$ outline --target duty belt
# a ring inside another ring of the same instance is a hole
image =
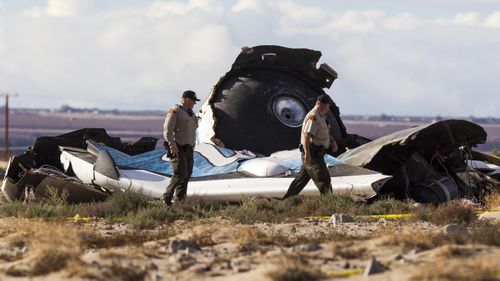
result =
[[[326,153],[325,148],[321,145],[316,145],[312,143],[311,142],[309,146],[310,148],[310,153],[313,155],[321,155],[321,156],[325,154]],[[300,152],[304,153],[303,145],[301,144],[300,143],[299,148]]]
[[[187,144],[181,145],[177,143],[177,147],[181,150],[185,152],[189,150],[192,150],[193,148],[193,146],[189,144]]]

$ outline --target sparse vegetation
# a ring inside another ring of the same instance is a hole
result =
[[[493,149],[492,154],[496,156],[500,157],[500,150],[498,149]]]
[[[498,260],[482,258],[477,258],[473,259],[455,259],[449,260],[443,259],[438,267],[436,264],[428,264],[417,273],[412,276],[410,280],[446,280],[469,281],[492,280],[498,280],[498,273],[499,271]]]
[[[274,281],[313,281],[322,279],[325,276],[320,272],[311,270],[311,268],[299,262],[289,259],[285,259],[283,263],[279,265],[273,270],[266,273]]]
[[[475,210],[471,207],[455,202],[451,202],[436,207],[430,206],[415,211],[415,219],[420,220],[428,221],[432,223],[437,225],[458,224],[470,224],[477,220],[477,216]]]

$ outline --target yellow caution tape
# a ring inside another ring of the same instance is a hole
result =
[[[405,218],[409,218],[414,216],[414,214],[383,214],[381,215],[371,215],[361,216],[359,217],[368,218],[381,218],[396,219]]]
[[[379,218],[395,219],[410,218],[414,216],[414,214],[410,214],[408,213],[406,214],[388,214],[372,215],[368,215],[356,216],[354,217],[363,218]],[[477,214],[488,213],[500,212],[500,209],[493,209],[491,210],[481,210],[476,212]],[[329,219],[333,216],[307,216],[306,219]]]
[[[348,269],[346,270],[330,272],[326,272],[329,277],[348,277],[356,275],[359,275],[364,273],[364,270],[362,269]]]
[[[476,212],[480,214],[485,213],[491,213],[500,212],[500,209],[493,209],[491,210],[482,210]]]
[[[90,221],[96,219],[94,218],[84,217],[80,218],[78,217],[75,217],[71,218],[66,218],[66,220],[73,221]]]

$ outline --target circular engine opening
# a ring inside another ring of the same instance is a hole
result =
[[[292,127],[300,127],[306,114],[306,110],[300,101],[292,97],[280,97],[275,99],[272,106],[274,114],[280,122],[287,126]]]

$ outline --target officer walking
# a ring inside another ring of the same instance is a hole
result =
[[[322,195],[327,193],[332,192],[331,181],[330,175],[324,159],[325,152],[330,146],[334,153],[338,148],[336,142],[330,134],[330,129],[326,120],[326,116],[332,103],[331,99],[328,95],[324,94],[318,97],[314,107],[305,117],[302,125],[301,136],[301,143],[300,148],[302,159],[302,165],[299,173],[290,185],[288,190],[284,197],[285,198],[299,194],[310,180],[312,179]]]
[[[183,93],[181,101],[168,111],[164,124],[163,131],[165,140],[164,144],[167,151],[167,155],[171,160],[173,172],[170,183],[166,189],[166,191],[163,195],[163,201],[167,206],[171,206],[172,199],[175,192],[176,200],[182,201],[186,195],[188,182],[191,176],[193,167],[193,154],[196,136],[195,135],[198,124],[197,118],[192,110],[197,101],[201,101],[196,96],[194,91],[188,90]]]

